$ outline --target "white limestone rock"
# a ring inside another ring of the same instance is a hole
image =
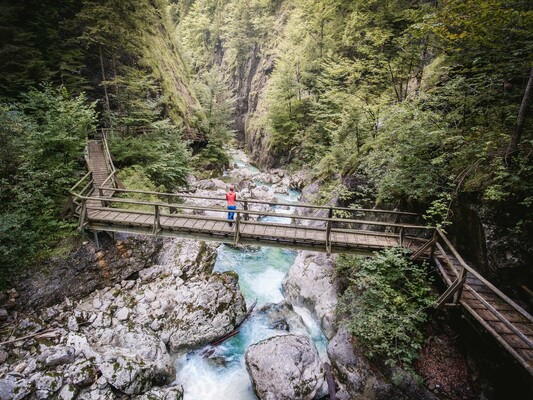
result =
[[[334,256],[323,253],[318,253],[302,251],[298,255],[283,281],[282,286],[286,299],[290,301],[293,305],[304,306],[316,314],[320,321],[323,332],[328,339],[332,338],[336,332],[335,315],[335,309],[337,302],[337,285],[335,268],[334,263]]]
[[[31,393],[33,385],[27,380],[16,377],[11,375],[8,375],[0,380],[0,399],[4,400],[19,400],[23,399]]]
[[[38,372],[30,378],[30,382],[34,385],[36,392],[36,397],[41,398],[48,398],[52,397],[54,393],[58,392],[61,388],[63,384],[63,377],[61,373],[55,372]]]
[[[184,284],[169,300],[174,305],[163,321],[163,330],[166,334],[171,351],[176,352],[185,348],[189,348],[212,341],[232,331],[239,322],[244,318],[246,311],[245,301],[239,289],[237,275],[230,272],[212,274],[208,279],[192,279]]]
[[[60,391],[58,395],[61,400],[72,400],[76,398],[78,391],[78,390],[75,386],[71,384],[66,384],[68,385],[63,386]]]
[[[100,336],[95,338],[94,348],[102,357],[96,361],[98,368],[109,384],[129,394],[139,394],[151,388],[152,380],[169,384],[175,376],[174,366],[163,342],[148,331],[137,327],[132,332],[122,325],[114,329],[108,329],[102,332]]]
[[[92,384],[96,380],[97,372],[94,364],[84,358],[80,358],[70,365],[65,372],[65,378],[68,383],[80,388],[86,387]]]
[[[298,400],[307,400],[318,399],[327,394],[327,385],[318,352],[309,338],[305,336],[295,335],[283,335],[270,338],[250,346],[245,355],[246,365],[252,379],[255,392],[261,400],[293,399]]]
[[[115,317],[120,321],[124,321],[128,320],[130,311],[126,308],[124,307],[122,308],[116,312]]]
[[[172,387],[158,388],[153,388],[148,392],[142,395],[133,397],[134,400],[183,400],[183,390],[182,386],[170,386]]]

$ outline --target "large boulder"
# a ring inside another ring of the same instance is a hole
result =
[[[167,341],[171,351],[176,352],[212,341],[230,332],[243,320],[246,313],[246,304],[238,285],[238,276],[233,272],[213,273],[208,279],[192,279],[182,286],[179,291],[175,291],[174,305],[165,317],[162,336]]]
[[[223,181],[219,179],[204,179],[206,180],[201,180],[197,182],[196,181],[196,186],[198,189],[209,190],[223,189],[227,189],[228,185],[228,184]]]
[[[334,374],[337,379],[340,390],[341,398],[352,398],[363,393],[366,384],[372,370],[371,366],[360,350],[352,345],[352,338],[345,328],[340,328],[336,335],[328,342],[327,353],[332,365]]]
[[[140,383],[127,381],[132,379],[133,371],[137,371],[137,376],[146,376],[149,381],[148,389],[153,381],[161,384],[170,383],[175,375],[175,370],[171,359],[163,342],[149,331],[139,327],[131,330],[124,326],[119,326],[118,329],[107,329],[95,338],[97,345],[93,346],[102,356],[105,367],[111,366],[112,371],[100,365],[99,369],[113,387],[119,388],[126,393],[131,394],[145,391],[136,389],[144,386]],[[129,370],[129,376],[120,377],[123,381],[119,385],[117,379],[112,378],[113,374],[119,376],[122,368],[127,375]],[[134,389],[131,388],[132,384],[136,385]],[[107,375],[103,370],[106,369]]]
[[[19,400],[23,399],[31,393],[33,389],[33,384],[26,380],[12,375],[8,375],[0,380],[0,399],[5,400]]]
[[[322,366],[317,349],[308,337],[296,335],[284,335],[270,338],[250,346],[245,355],[246,365],[252,379],[254,389],[257,395],[261,400],[318,399],[327,394],[327,387]]]
[[[285,331],[289,333],[296,333],[305,332],[307,328],[301,316],[295,312],[291,303],[284,300],[278,304],[270,303],[263,306],[256,312],[258,316],[264,316],[268,322],[267,322],[270,329],[275,329],[281,331]]]
[[[207,242],[195,240],[172,240],[167,242],[163,248],[162,255],[159,261],[166,266],[171,269],[174,275],[179,275],[179,271],[183,272],[183,279],[197,275],[208,275],[212,272],[216,259],[218,243]]]
[[[322,329],[326,337],[330,340],[334,335],[336,330],[335,319],[335,309],[337,302],[337,294],[338,290],[334,262],[334,256],[328,255],[324,253],[317,253],[305,251],[299,253],[283,281],[282,286],[286,299],[295,305],[301,305],[307,308],[317,315],[320,321]]]

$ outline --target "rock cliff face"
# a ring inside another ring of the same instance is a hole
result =
[[[222,49],[218,55],[217,60],[230,77],[229,84],[236,98],[235,109],[233,117],[238,144],[243,146],[253,162],[263,168],[279,167],[281,163],[280,155],[272,154],[269,148],[269,136],[263,125],[258,123],[259,119],[265,118],[266,114],[265,96],[267,91],[271,72],[273,71],[277,54],[276,49],[278,38],[285,24],[286,16],[282,9],[276,17],[276,24],[272,26],[272,30],[267,39],[255,44],[250,52],[245,55],[245,59],[236,68],[231,69]]]
[[[62,301],[67,297],[73,300],[79,299],[93,292],[93,291],[124,280],[153,263],[162,245],[162,241],[140,236],[126,237],[122,240],[114,241],[104,234],[100,234],[102,248],[98,250],[92,242],[85,242],[76,252],[65,257],[53,257],[45,261],[41,268],[23,281],[20,285],[20,304],[33,309],[51,306]]]
[[[458,249],[465,259],[470,262],[486,277],[502,289],[509,292],[514,298],[528,300],[524,293],[516,290],[521,285],[525,285],[530,288],[533,286],[533,273],[529,265],[530,261],[533,257],[533,240],[532,233],[526,230],[520,235],[512,233],[519,219],[523,218],[513,205],[497,208],[484,204],[469,196],[463,196],[453,211],[453,225],[448,229]],[[524,307],[533,308],[533,303],[523,302]]]

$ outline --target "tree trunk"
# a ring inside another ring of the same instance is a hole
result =
[[[518,151],[518,147],[524,127],[526,119],[527,113],[533,90],[533,68],[531,68],[529,77],[519,111],[515,128],[510,140],[506,153],[506,163],[509,157],[510,158],[514,157]]]
[[[99,46],[99,52],[101,68],[103,85],[106,103],[106,106],[108,115],[108,119],[110,127],[112,127],[111,119],[111,115],[109,98],[107,88],[107,84],[103,82],[107,81],[106,80],[105,75],[105,71],[103,61],[103,57],[102,48],[100,44]]]
[[[115,52],[114,48],[111,49],[112,57],[113,77],[114,82],[115,80],[115,91],[117,106],[119,113],[119,115],[123,115],[123,109],[121,105],[120,96],[120,92],[117,80],[118,78],[117,70],[116,65],[116,59]]]

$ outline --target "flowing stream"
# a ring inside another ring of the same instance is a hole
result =
[[[272,328],[264,313],[254,312],[241,326],[238,334],[216,347],[209,357],[203,357],[209,346],[195,350],[178,358],[176,362],[177,375],[176,381],[184,387],[184,400],[200,399],[204,400],[215,399],[231,399],[240,400],[257,399],[253,391],[251,381],[244,362],[244,354],[250,345],[273,336],[287,334],[286,331]],[[238,248],[225,245],[220,245],[214,271],[235,271],[239,276],[239,285],[249,307],[257,298],[256,310],[267,303],[277,303],[283,300],[281,285],[283,279],[295,260],[296,252],[276,247]],[[299,314],[305,324],[299,330],[289,332],[309,336],[314,342],[322,358],[326,360],[326,339],[322,333],[318,322],[306,308],[295,307],[295,311]],[[285,218],[281,215],[294,212],[292,208],[288,210],[273,208],[280,217],[269,217],[264,219],[281,223],[289,223],[291,218]],[[297,202],[300,193],[290,190],[288,195],[276,195],[280,202]],[[256,174],[259,170],[236,157],[235,164],[240,168],[245,168]]]

